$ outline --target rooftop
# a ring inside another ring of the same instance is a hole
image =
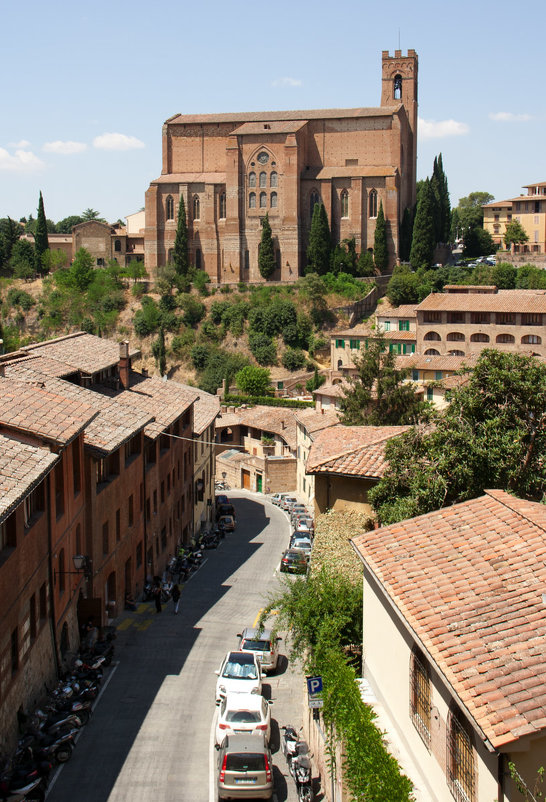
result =
[[[484,496],[354,537],[353,542],[364,563],[396,606],[410,631],[414,633],[485,735],[496,748],[546,729],[546,606],[544,600],[546,581],[546,505],[518,499],[500,490],[487,490]]]
[[[199,389],[198,392],[199,394],[194,404],[194,415],[193,430],[196,435],[201,435],[205,429],[215,421],[220,409],[220,401],[218,397]],[[195,389],[188,386],[187,389],[191,390]]]
[[[233,426],[242,425],[279,435],[292,451],[296,449],[296,421],[295,412],[292,408],[271,407],[263,405],[258,405],[250,408],[239,408],[231,413],[224,413],[217,421],[217,428],[222,428],[226,426]]]
[[[337,424],[339,419],[338,413],[333,410],[320,411],[311,408],[301,409],[296,410],[296,419],[307,431],[311,435],[324,429]]]
[[[240,123],[286,121],[320,119],[359,118],[364,117],[380,117],[389,116],[403,108],[402,103],[392,107],[381,107],[341,109],[298,110],[286,111],[270,111],[187,115],[177,114],[166,120],[166,125],[192,124],[221,123]]]
[[[0,523],[2,523],[45,476],[59,459],[58,455],[47,449],[21,442],[14,437],[6,434],[0,434]]]
[[[82,332],[75,333],[44,342],[27,345],[22,350],[33,355],[44,356],[62,362],[65,367],[70,366],[73,371],[77,370],[90,375],[118,364],[120,358],[119,343]],[[137,358],[141,352],[137,349],[129,349],[129,357]]]
[[[408,430],[410,426],[345,426],[338,424],[318,433],[310,449],[305,472],[312,474],[324,473],[351,476],[378,478],[382,476],[387,466],[384,451],[386,442]]]
[[[499,290],[496,294],[478,293],[432,293],[419,304],[417,308],[419,312],[428,311],[473,311],[519,313],[546,313],[546,290]],[[434,323],[429,324],[432,328]]]

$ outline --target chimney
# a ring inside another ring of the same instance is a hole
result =
[[[125,340],[119,343],[119,355],[118,370],[119,376],[123,389],[129,389],[129,374],[130,370],[129,351],[129,342]]]
[[[4,377],[5,375],[5,373],[4,364],[1,364],[0,362],[0,377]]]

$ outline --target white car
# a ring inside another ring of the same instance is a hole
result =
[[[286,493],[276,493],[272,495],[271,499],[272,503],[278,506],[281,504],[282,500],[288,496],[290,494]]]
[[[220,669],[215,672],[218,677],[216,688],[216,705],[229,693],[248,693],[262,695],[262,674],[260,664],[256,654],[247,652],[233,651],[227,653],[222,662]]]
[[[226,735],[239,734],[253,734],[264,735],[267,743],[269,743],[271,731],[271,714],[270,707],[272,703],[265,700],[263,696],[249,693],[229,693],[221,701],[217,719],[215,739],[216,744],[221,744]]]

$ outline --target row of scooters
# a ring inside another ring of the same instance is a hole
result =
[[[22,732],[16,751],[9,757],[4,758],[0,770],[0,799],[4,802],[19,802],[26,800],[43,801],[51,772],[55,766],[66,762],[71,758],[79,731],[89,720],[98,694],[105,667],[110,665],[114,652],[115,630],[106,626],[100,632],[96,627],[88,626],[81,644],[79,657],[74,660],[71,668],[47,695],[42,704],[29,715],[19,711],[19,722]]]

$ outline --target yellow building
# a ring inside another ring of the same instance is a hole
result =
[[[540,182],[522,187],[527,190],[527,194],[502,201],[495,201],[483,206],[484,216],[483,228],[490,233],[495,243],[500,247],[504,247],[504,236],[507,224],[512,221],[518,221],[524,229],[528,236],[528,241],[520,245],[513,245],[513,253],[523,253],[542,254],[546,253],[546,182]]]

